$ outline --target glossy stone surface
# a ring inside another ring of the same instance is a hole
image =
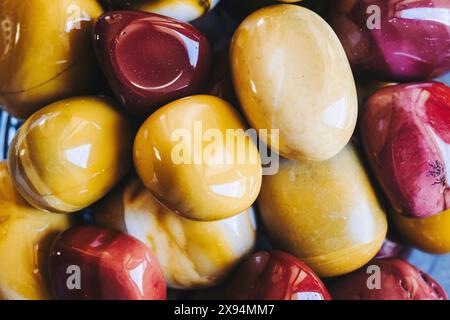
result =
[[[0,300],[14,300],[19,299],[32,300],[49,299],[53,298],[48,280],[47,265],[47,259],[51,242],[57,234],[70,226],[70,221],[67,215],[42,212],[28,204],[15,189],[7,168],[6,162],[1,160],[0,165]]]
[[[155,13],[171,17],[183,21],[191,21],[205,14],[216,6],[220,0],[102,0],[109,8],[118,9],[128,9]]]
[[[248,300],[331,300],[330,295],[322,282],[307,265],[293,256],[281,251],[273,251],[271,252],[257,252],[247,259],[237,270],[229,281],[227,287],[227,298],[231,299]]]
[[[329,21],[343,44],[350,62],[356,71],[367,73],[392,81],[410,81],[430,79],[450,70],[450,57],[448,53],[450,49],[450,2],[438,0],[421,0],[409,1],[387,0],[334,0],[331,5]]]
[[[191,25],[186,23],[156,14],[126,11],[113,11],[105,14],[95,23],[93,39],[99,61],[117,98],[130,113],[142,116],[147,116],[159,106],[185,96],[195,93],[203,83],[208,71],[210,62],[210,47],[205,37]]]
[[[207,40],[199,31],[189,24],[156,14],[139,12],[123,11],[114,11],[104,14],[94,25],[94,44],[99,61],[116,96],[130,113],[140,116],[147,116],[163,104],[194,93],[199,89],[208,73],[210,61],[210,48]]]
[[[354,130],[357,117],[357,101],[356,90],[351,70],[343,49],[337,37],[325,21],[312,11],[298,6],[285,4],[267,7],[254,12],[241,23],[234,36],[231,47],[231,66],[235,90],[247,119],[254,128],[271,130],[279,129],[279,141],[268,141],[271,148],[287,158],[295,160],[325,160],[332,157],[345,147]]]
[[[67,230],[58,236],[53,243],[49,257],[49,271],[53,289],[57,299],[72,300],[166,300],[166,284],[159,264],[152,252],[140,241],[128,235],[112,230],[91,226],[84,226]],[[75,278],[79,276],[78,287]],[[78,267],[78,271],[74,271],[73,266]]]
[[[328,286],[333,299],[342,300],[447,300],[446,293],[436,281],[404,260],[398,259],[383,259],[371,262],[368,266],[373,266],[377,267],[381,270],[380,283],[380,288],[369,289],[368,284],[376,284],[369,278],[374,272],[367,273],[367,266],[351,274],[338,279],[333,283]]]
[[[426,252],[436,254],[445,254],[450,253],[450,211],[448,210],[427,218],[423,218],[419,219],[406,217],[401,215],[396,212],[392,212],[392,216],[396,226],[404,238],[417,248]]]
[[[260,213],[267,231],[276,245],[300,259],[313,269],[320,276],[328,277],[345,274],[358,269],[374,257],[381,247],[386,236],[387,226],[386,218],[363,166],[354,148],[350,145],[330,160],[321,162],[281,160],[279,173],[273,176],[264,176],[261,192],[258,199]]]
[[[59,101],[41,109],[30,117],[21,127],[13,140],[9,151],[8,168],[11,174],[15,185],[24,198],[36,207],[53,212],[73,212],[83,209],[101,198],[127,173],[131,165],[132,143],[132,129],[124,115],[117,111],[115,104],[111,100],[100,97],[78,97]]]
[[[223,220],[211,222],[199,222],[183,218],[163,206],[142,184],[137,178],[131,178],[129,182],[112,193],[99,203],[94,209],[95,222],[100,225],[125,232],[137,238],[147,245],[156,255],[162,267],[165,277],[169,286],[175,288],[190,289],[213,286],[221,282],[224,278],[240,260],[252,250],[256,236],[253,210],[249,209],[233,217]]]
[[[241,213],[250,207],[256,199],[260,189],[262,177],[261,163],[257,146],[249,136],[245,135],[245,125],[236,110],[229,104],[220,98],[204,95],[197,95],[175,101],[159,109],[146,120],[138,131],[134,145],[134,163],[137,172],[146,187],[166,206],[184,217],[196,220],[208,221],[222,219]]]
[[[43,106],[63,98],[89,92],[98,87],[100,76],[90,38],[93,20],[102,14],[103,10],[97,1],[85,0],[63,1],[50,1],[32,0],[26,1],[6,0],[0,2],[0,106],[17,117],[26,118]]]
[[[378,91],[367,100],[361,126],[363,142],[368,159],[377,178],[395,210],[405,215],[415,217],[425,217],[440,213],[448,208],[449,196],[449,186],[446,178],[449,164],[450,153],[449,149],[450,139],[450,88],[440,83],[420,83],[388,87]]]

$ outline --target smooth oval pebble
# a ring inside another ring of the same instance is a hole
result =
[[[137,134],[134,145],[134,162],[137,173],[146,187],[166,206],[178,214],[190,219],[204,221],[224,219],[243,212],[253,204],[259,192],[262,178],[262,168],[258,149],[251,136],[247,135],[245,125],[237,111],[225,101],[217,97],[205,95],[197,95],[177,100],[164,106],[151,115],[142,125]]]
[[[43,212],[33,207],[16,191],[7,169],[6,161],[0,161],[0,300],[41,300],[53,298],[47,272],[49,254],[51,242],[56,235],[72,225],[68,215]]]
[[[340,300],[447,300],[447,296],[441,285],[429,276],[406,261],[399,259],[383,259],[373,261],[363,268],[355,272],[340,278],[330,281],[329,289],[333,299]],[[377,278],[373,277],[378,270]],[[369,283],[373,288],[368,287]]]
[[[450,57],[448,53],[450,49],[450,2],[439,0],[421,0],[409,1],[387,0],[334,0],[331,4],[329,21],[339,37],[346,51],[348,57],[355,71],[382,78],[386,80],[407,82],[430,79],[450,70]]]
[[[77,97],[59,101],[41,109],[30,117],[19,129],[10,146],[8,161],[8,168],[16,187],[23,197],[33,205],[41,209],[53,212],[74,212],[82,209],[97,201],[112,189],[128,171],[131,166],[132,144],[132,128],[125,116],[117,110],[114,102],[104,97]]]
[[[430,82],[392,86],[386,87],[376,92],[367,101],[362,118],[361,127],[362,138],[367,157],[376,176],[391,204],[396,211],[407,216],[423,218],[448,210],[450,203],[450,191],[447,177],[450,166],[450,88],[443,84]]]
[[[233,217],[219,221],[207,222],[200,222],[186,219],[176,214],[162,205],[142,184],[136,177],[130,179],[127,183],[116,190],[94,207],[95,222],[100,225],[125,232],[137,238],[146,244],[156,255],[162,267],[168,285],[173,288],[192,289],[203,287],[208,287],[219,284],[224,278],[242,258],[252,250],[256,236],[254,220],[254,213],[251,208]]]
[[[6,0],[0,2],[0,107],[17,117],[25,119],[40,108],[53,102],[71,96],[90,93],[98,88],[102,80],[102,76],[95,59],[94,52],[90,38],[93,21],[104,12],[101,6],[97,1],[85,0],[55,1],[29,0],[25,1]]]
[[[66,230],[57,237],[53,242],[49,256],[49,270],[52,287],[57,299],[62,300],[166,300],[166,285],[161,268],[155,256],[142,242],[126,234],[113,230],[92,226],[81,226]]]
[[[103,0],[111,9],[126,9],[140,11],[150,12],[159,14],[174,18],[183,21],[192,21],[207,13],[211,10],[218,4],[220,0],[136,0],[132,1],[126,0]]]
[[[432,254],[446,254],[450,253],[450,210],[425,218],[416,218],[406,217],[392,210],[391,215],[396,227],[405,240],[419,249]]]
[[[411,248],[397,232],[393,233],[394,228],[392,226],[388,231],[388,235],[384,241],[382,246],[375,257],[376,259],[395,258],[407,258],[411,251]]]
[[[279,173],[272,176],[264,176],[261,192],[258,199],[258,204],[262,219],[268,233],[276,245],[303,261],[322,277],[329,277],[349,273],[361,267],[376,255],[382,245],[386,235],[387,223],[385,214],[377,198],[364,167],[355,149],[350,145],[330,160],[321,162],[281,160]]]
[[[325,160],[332,157],[345,147],[354,131],[357,117],[357,102],[356,89],[351,70],[343,49],[337,37],[325,21],[312,11],[299,6],[286,4],[266,7],[253,13],[242,22],[234,35],[231,47],[231,64],[234,86],[243,110],[252,127],[258,129],[279,130],[279,141],[275,138],[266,139],[272,149],[287,158],[297,160]]]
[[[320,279],[306,264],[291,255],[281,251],[273,251],[267,252],[263,251],[254,254],[243,262],[232,276],[226,286],[226,298],[240,300],[331,300],[329,293]]]
[[[98,59],[117,98],[130,113],[140,116],[147,116],[159,106],[177,99],[194,93],[199,89],[208,73],[210,61],[210,49],[207,39],[195,28],[191,25],[165,16],[149,13],[126,11],[115,11],[106,13],[95,22],[93,39]]]

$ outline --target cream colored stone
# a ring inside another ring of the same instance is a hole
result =
[[[281,4],[260,9],[245,19],[237,30],[233,38],[231,49],[231,61],[234,85],[244,112],[251,125],[257,129],[280,129],[279,145],[276,141],[269,141],[272,150],[279,151],[282,156],[296,160],[325,160],[331,158],[344,148],[354,131],[357,117],[357,98],[355,85],[351,70],[344,51],[337,37],[329,25],[315,13],[305,8],[293,5]]]
[[[166,206],[173,211],[187,218],[202,221],[220,220],[240,213],[250,207],[256,199],[260,189],[262,177],[262,168],[258,148],[250,136],[245,134],[246,127],[240,116],[232,106],[222,99],[207,95],[197,95],[173,101],[154,112],[141,126],[134,141],[134,164],[137,173],[146,187]]]
[[[162,268],[168,285],[173,288],[190,289],[211,286],[219,283],[228,273],[253,247],[256,235],[255,230],[254,214],[252,209],[227,219],[211,222],[202,222],[189,220],[178,215],[168,209],[155,199],[151,192],[146,189],[137,178],[133,178],[127,185],[108,196],[94,210],[96,223],[105,227],[113,228],[127,233],[142,241],[155,253]]]
[[[42,210],[65,213],[78,211],[89,206],[103,197],[126,175],[131,166],[132,126],[124,114],[118,111],[116,103],[105,97],[86,96],[70,98],[58,101],[41,109],[28,118],[18,131],[11,144],[8,157],[8,167],[16,187],[20,193],[29,203]]]

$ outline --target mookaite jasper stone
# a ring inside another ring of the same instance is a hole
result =
[[[342,300],[447,300],[446,294],[442,287],[433,279],[429,276],[404,260],[398,259],[380,259],[372,262],[365,267],[351,274],[347,275],[332,282],[329,286],[333,299]],[[378,283],[375,275],[376,270],[381,271]],[[375,287],[369,289],[368,284]]]
[[[245,261],[242,264],[233,275],[228,283],[226,291],[226,295],[228,299],[250,300],[331,300],[330,295],[322,282],[307,265],[293,256],[281,251],[273,251],[271,252],[258,252],[254,254]]]
[[[233,217],[219,221],[207,222],[202,222],[185,219],[163,206],[142,184],[137,178],[132,178],[126,184],[117,189],[94,207],[95,222],[100,225],[125,232],[137,238],[147,245],[156,255],[161,265],[166,280],[169,286],[174,288],[191,289],[216,285],[233,269],[240,260],[252,250],[256,236],[254,212],[251,208]]]
[[[339,37],[345,49],[350,62],[356,71],[367,73],[392,81],[409,81],[429,79],[450,70],[450,2],[439,0],[421,0],[409,1],[387,0],[334,0],[331,5],[329,21]]]
[[[191,21],[205,14],[210,10],[214,8],[220,0],[103,0],[111,9],[127,9],[157,13],[184,21]]]
[[[295,160],[326,160],[337,154],[348,142],[354,130],[357,117],[357,100],[355,84],[345,53],[337,37],[325,21],[311,10],[294,5],[285,4],[266,7],[253,13],[243,21],[234,35],[231,47],[231,65],[234,85],[243,110],[252,127],[258,129],[279,130],[279,140],[266,139],[272,150],[277,151],[284,157]]]
[[[228,103],[217,97],[205,95],[198,95],[181,99],[168,104],[153,113],[143,124],[137,133],[134,145],[134,162],[136,170],[143,183],[163,204],[178,214],[190,219],[206,221],[223,219],[241,213],[250,207],[256,199],[260,189],[262,177],[262,169],[258,149],[252,138],[245,133],[245,125],[236,110]]]
[[[387,226],[386,218],[363,166],[354,148],[350,145],[330,160],[319,162],[281,160],[279,172],[275,175],[264,177],[258,204],[263,221],[268,233],[277,245],[303,261],[319,275],[327,277],[345,274],[358,269],[374,257],[381,247],[386,236]]]
[[[448,210],[441,213],[425,218],[420,219],[407,217],[401,215],[396,212],[392,212],[393,221],[401,234],[409,243],[422,250],[434,254],[445,254],[450,253],[450,211]]]
[[[19,299],[32,300],[49,299],[53,297],[48,280],[47,259],[50,248],[51,242],[58,233],[70,227],[70,221],[68,215],[42,212],[28,204],[15,189],[7,168],[6,161],[1,161],[0,166],[0,300],[14,300]]]
[[[131,166],[132,144],[132,128],[123,114],[116,110],[115,104],[108,99],[100,97],[77,97],[59,101],[41,109],[30,117],[19,130],[13,140],[9,151],[8,168],[15,185],[24,198],[33,205],[41,209],[56,212],[74,212],[85,208],[98,200],[111,190],[116,183],[127,173]]]
[[[194,93],[200,88],[208,72],[210,61],[210,47],[205,37],[195,28],[189,24],[160,15],[149,13],[125,11],[107,12],[95,23],[93,40],[99,61],[116,96],[119,100],[130,113],[141,116],[149,115],[160,105]]]
[[[90,0],[55,1],[29,0],[25,1],[5,0],[0,2],[0,106],[19,118],[26,118],[40,108],[55,101],[71,96],[88,93],[98,87],[100,71],[96,63],[95,55],[90,39],[93,20],[102,14],[103,10],[98,2]]]
[[[166,285],[162,271],[156,258],[150,250],[140,241],[126,234],[116,231],[93,226],[84,226],[70,229],[60,234],[53,242],[49,256],[49,270],[52,286],[57,299],[82,300],[166,300]]]
[[[449,166],[450,122],[450,88],[440,83],[420,83],[416,84],[399,85],[383,88],[370,97],[366,104],[363,116],[361,129],[363,141],[367,156],[374,172],[395,210],[405,215],[415,217],[425,217],[437,214],[448,209],[450,196],[447,175]]]

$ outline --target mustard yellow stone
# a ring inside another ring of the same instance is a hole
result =
[[[102,226],[116,229],[134,236],[143,242],[155,253],[162,268],[168,285],[173,288],[190,289],[217,285],[253,247],[255,240],[255,228],[253,210],[249,209],[233,217],[219,221],[207,222],[202,222],[185,219],[163,206],[141,183],[138,178],[133,178],[128,183],[109,195],[94,208],[95,222]]]
[[[418,218],[410,218],[402,215],[392,210],[391,211],[392,219],[403,237],[413,245],[422,250],[434,254],[445,254],[450,253],[450,210],[448,210],[430,217],[417,219]]]
[[[184,21],[191,21],[205,14],[215,7],[220,0],[135,0],[131,1],[119,0],[108,0],[114,8],[130,9],[155,13],[157,13]]]
[[[132,144],[132,134],[130,126],[124,115],[117,111],[113,102],[108,99],[99,97],[78,97],[59,101],[41,109],[30,117],[19,130],[12,142],[9,153],[8,166],[16,187],[25,199],[35,206],[44,210],[56,212],[74,212],[84,208],[95,202],[105,195],[127,172],[131,166]]]
[[[387,229],[386,218],[363,166],[354,148],[350,144],[335,157],[327,161],[321,162],[282,160],[280,164],[280,170],[277,175],[264,177],[258,204],[263,221],[269,234],[281,248],[295,255],[304,261],[320,276],[326,277],[342,275],[353,271],[364,265],[375,256],[384,241]]]
[[[15,189],[8,172],[6,162],[2,161],[0,165],[0,299],[4,300],[8,299],[50,299],[52,296],[47,276],[47,259],[50,243],[57,234],[70,227],[69,217],[66,215],[47,213],[34,208],[25,201]]]
[[[345,147],[354,131],[357,118],[357,97],[355,85],[351,70],[343,48],[330,26],[317,14],[303,7],[287,4],[281,4],[262,8],[254,12],[243,21],[234,34],[231,46],[231,67],[234,86],[243,110],[252,127],[258,129],[279,130],[279,139],[274,140],[269,137],[267,141],[273,151],[277,151],[284,157],[295,160],[325,160],[332,157]]]
[[[90,91],[98,86],[100,72],[97,66],[95,57],[91,42],[91,30],[94,19],[102,14],[103,10],[97,1],[87,0],[60,0],[56,1],[38,0],[19,1],[15,0],[2,0],[0,5],[0,105],[9,112],[20,118],[26,118],[41,107],[60,99]]]
[[[261,163],[257,147],[251,138],[245,132],[245,126],[238,114],[232,106],[220,98],[204,95],[197,95],[175,101],[159,109],[146,120],[137,133],[134,145],[134,163],[137,172],[146,187],[167,207],[186,218],[205,221],[224,219],[244,211],[252,205],[259,193],[262,177]]]

